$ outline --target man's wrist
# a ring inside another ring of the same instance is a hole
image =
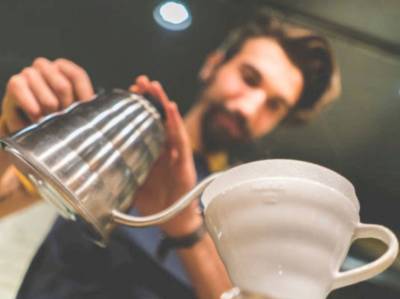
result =
[[[207,231],[203,221],[199,226],[191,232],[185,235],[181,235],[180,237],[172,237],[167,235],[162,238],[157,251],[157,255],[159,259],[164,260],[165,258],[172,249],[188,249],[192,247],[202,240]]]
[[[0,116],[0,138],[4,137],[9,134],[9,131],[6,124],[4,117]]]
[[[194,213],[182,215],[178,215],[166,223],[161,226],[161,228],[166,235],[173,238],[178,238],[187,235],[191,233],[203,224],[203,219],[200,213],[196,212],[192,212]]]
[[[176,237],[180,237],[189,234],[198,228],[203,222],[203,217],[198,201],[194,201],[187,207],[172,218],[168,221],[164,223],[160,226],[161,230],[168,236],[175,238]]]

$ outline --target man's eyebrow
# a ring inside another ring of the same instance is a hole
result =
[[[295,106],[291,104],[290,105],[289,101],[288,101],[284,98],[280,96],[274,96],[273,99],[275,99],[275,100],[280,102],[281,106],[282,105],[289,110],[293,108]]]

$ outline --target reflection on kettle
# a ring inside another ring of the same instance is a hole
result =
[[[144,181],[152,165],[162,150],[165,139],[163,123],[163,110],[159,102],[120,90],[115,90],[111,92],[98,95],[91,101],[74,104],[62,112],[49,115],[39,122],[1,141],[2,148],[10,154],[12,161],[23,175],[35,187],[42,197],[50,201],[64,217],[82,224],[93,239],[102,245],[106,242],[110,232],[115,225],[112,210],[125,211],[132,205],[131,201],[136,190]],[[136,225],[134,220],[130,225]]]

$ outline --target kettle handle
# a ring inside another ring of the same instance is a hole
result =
[[[177,214],[188,206],[192,201],[198,197],[213,180],[223,173],[221,172],[215,173],[209,176],[204,179],[190,191],[169,207],[164,210],[152,215],[146,216],[133,216],[126,214],[114,209],[112,212],[113,221],[119,224],[123,224],[128,226],[137,227],[144,227],[161,224],[167,221],[172,218]]]

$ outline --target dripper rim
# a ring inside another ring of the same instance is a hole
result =
[[[319,165],[315,163],[299,160],[291,159],[267,159],[265,160],[259,160],[239,165],[225,171],[212,182],[210,184],[203,193],[201,199],[203,205],[205,209],[219,194],[244,182],[256,179],[280,177],[295,178],[302,178],[319,183],[338,192],[351,202],[358,214],[360,210],[360,205],[355,192],[355,188],[349,180],[337,172],[330,169],[324,166]],[[275,167],[284,164],[292,166],[313,168],[313,170],[323,171],[329,177],[335,180],[341,184],[340,186],[333,186],[314,174],[313,178],[297,175],[295,169],[290,174],[290,171],[282,172],[277,171],[276,174],[271,175],[271,173],[265,172],[263,176],[259,174],[263,172],[261,168],[266,166],[270,167],[273,166]],[[251,174],[250,175],[250,177],[243,177],[247,174]],[[253,174],[258,174],[252,177]]]

